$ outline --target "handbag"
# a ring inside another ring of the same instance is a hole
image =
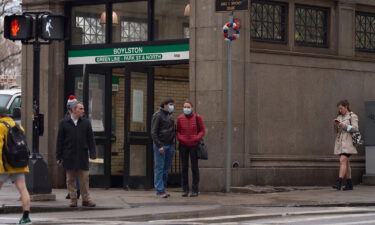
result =
[[[197,148],[197,158],[203,160],[208,160],[208,149],[204,142],[203,137],[199,142]],[[196,120],[198,134],[200,132],[200,128],[198,118],[198,114],[196,116]]]
[[[364,144],[364,140],[362,135],[358,130],[357,132],[353,132],[351,133],[353,145],[357,148],[363,145]],[[352,125],[351,120],[351,113],[350,115],[350,119],[349,121],[350,125]]]

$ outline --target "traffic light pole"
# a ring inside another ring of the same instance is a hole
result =
[[[33,46],[33,98],[32,133],[32,153],[30,158],[29,165],[30,172],[26,176],[27,188],[31,195],[40,194],[51,194],[52,188],[49,177],[48,171],[48,167],[39,151],[39,137],[43,135],[43,114],[40,114],[40,46],[43,44],[49,44],[52,42],[42,42],[38,39],[38,35],[35,35],[35,39],[31,42],[23,41],[22,44],[32,44]],[[27,13],[35,15],[35,24],[37,28],[39,25],[39,19],[41,15],[45,15],[46,12],[31,12]]]
[[[32,158],[36,157],[36,154],[39,154],[39,128],[41,124],[40,125],[39,103],[40,93],[39,89],[40,79],[40,44],[37,39],[36,39],[34,43],[33,44],[33,55],[34,57],[33,62],[34,60],[33,67],[33,116],[32,149]]]

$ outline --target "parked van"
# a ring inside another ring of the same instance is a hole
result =
[[[9,89],[5,90],[0,90],[0,107],[4,107],[7,111],[7,114],[13,117],[14,120],[19,123],[21,119],[21,110],[20,112],[21,105],[21,89]]]

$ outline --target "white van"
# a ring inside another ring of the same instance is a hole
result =
[[[13,118],[16,122],[20,122],[21,116],[20,110],[21,106],[21,89],[9,89],[7,90],[0,90],[0,107],[2,108],[4,107],[7,111],[6,115],[7,114],[13,117]]]

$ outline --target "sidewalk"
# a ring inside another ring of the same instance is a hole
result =
[[[288,192],[263,193],[259,194],[249,193],[229,193],[227,194],[218,192],[202,193],[196,198],[182,198],[180,189],[170,189],[171,197],[166,199],[157,198],[152,190],[148,191],[140,190],[126,191],[122,189],[91,189],[91,195],[93,200],[98,206],[94,208],[81,208],[79,201],[79,210],[98,210],[121,209],[144,207],[163,206],[217,206],[234,206],[277,207],[308,207],[349,206],[375,206],[375,186],[356,185],[353,191],[338,191],[334,190],[330,187],[290,187]],[[32,212],[39,212],[78,211],[68,207],[69,201],[65,199],[67,191],[63,189],[54,189],[53,192],[56,196],[56,201],[40,202],[32,202]],[[20,212],[21,210],[18,192],[14,186],[7,184],[0,191],[0,214],[9,213]]]

